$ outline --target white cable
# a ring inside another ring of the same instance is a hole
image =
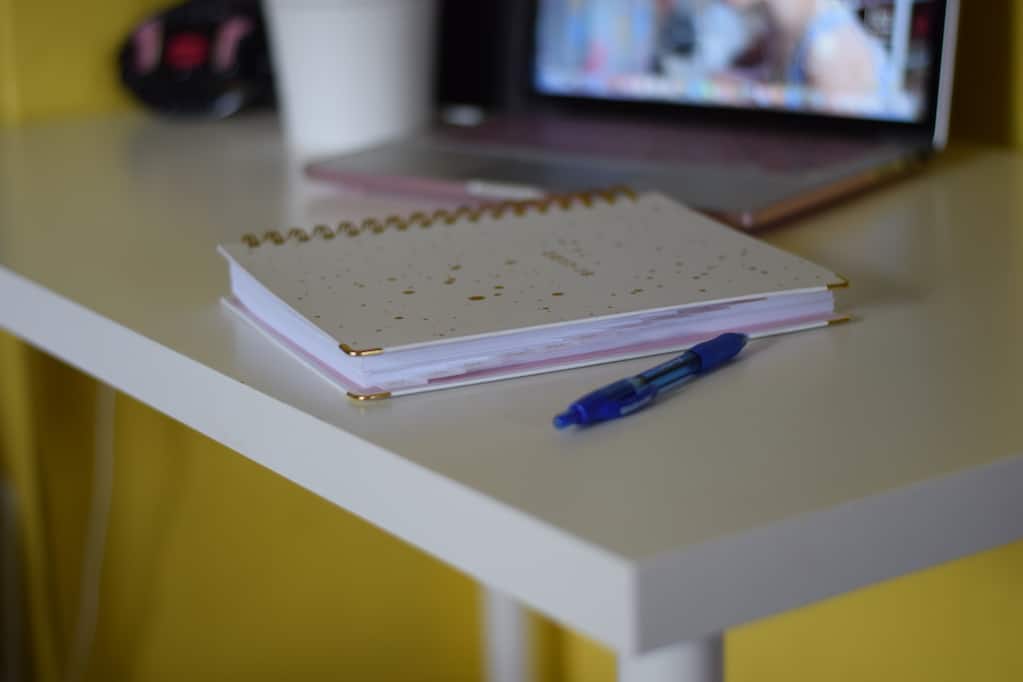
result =
[[[65,669],[65,682],[80,682],[87,670],[94,643],[98,618],[102,571],[113,489],[114,465],[114,442],[115,390],[102,382],[97,382],[93,476],[92,492],[87,522],[85,548],[80,579],[79,605],[75,629]]]

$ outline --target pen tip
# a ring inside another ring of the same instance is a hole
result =
[[[554,417],[553,424],[556,429],[564,429],[574,424],[578,423],[577,416],[573,410],[569,410]]]

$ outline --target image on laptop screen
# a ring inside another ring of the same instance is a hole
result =
[[[919,122],[927,115],[929,86],[937,55],[933,37],[942,12],[939,0],[540,0],[537,15],[533,86],[542,94],[605,99],[636,100],[747,108],[762,108],[894,121]]]

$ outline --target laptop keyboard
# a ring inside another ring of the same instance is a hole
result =
[[[684,125],[676,126],[535,115],[493,118],[478,126],[445,128],[445,138],[466,144],[526,148],[572,155],[625,159],[659,163],[684,163],[725,165],[749,164],[765,170],[786,173],[802,172],[855,160],[879,144],[864,140],[776,131]]]

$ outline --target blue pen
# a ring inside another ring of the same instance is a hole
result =
[[[709,371],[734,358],[746,345],[748,338],[745,334],[727,333],[692,347],[679,356],[633,377],[621,380],[590,393],[577,400],[564,412],[552,419],[556,429],[563,429],[573,425],[588,425],[626,416],[648,405],[661,393],[676,387],[692,376]]]

